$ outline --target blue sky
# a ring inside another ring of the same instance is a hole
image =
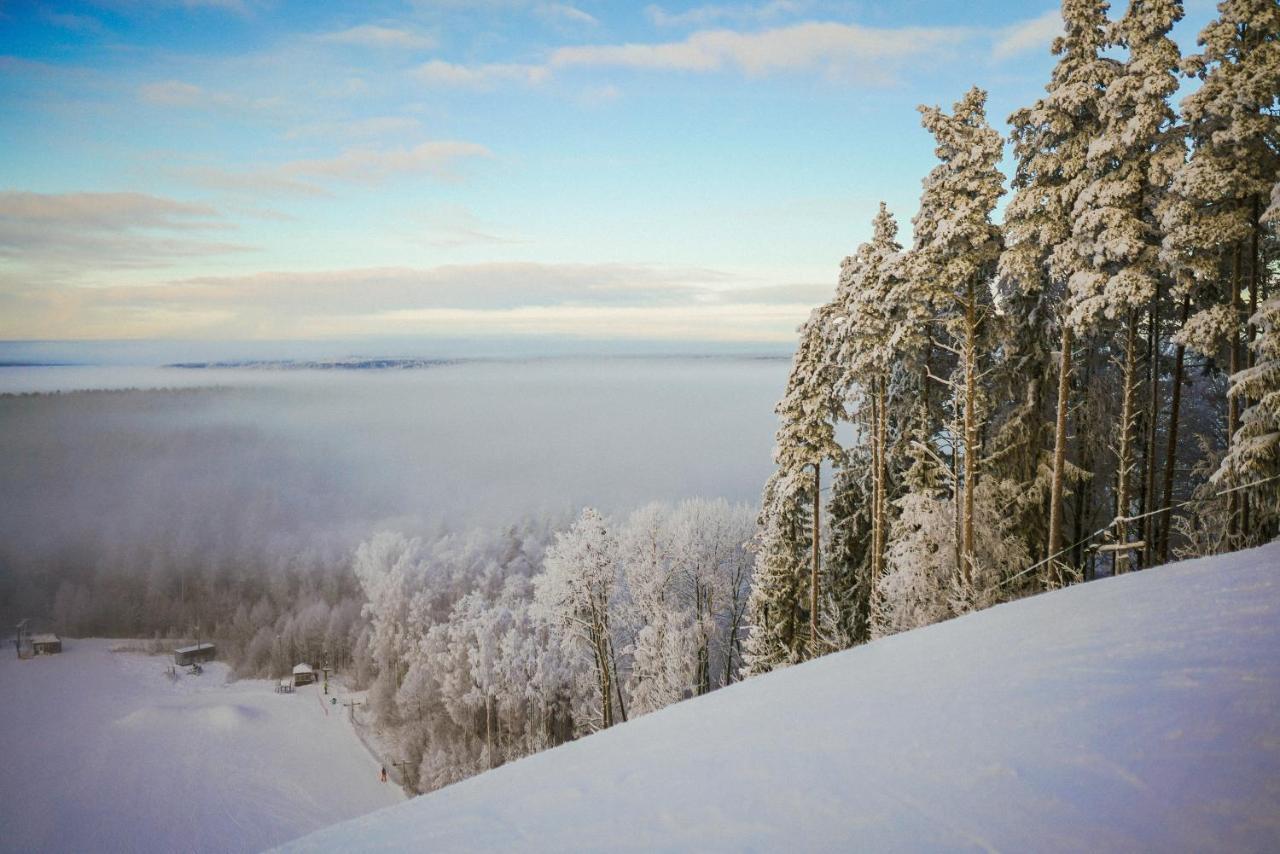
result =
[[[908,230],[933,147],[918,122],[917,103],[950,105],[975,83],[990,92],[989,117],[1003,132],[1006,115],[1039,96],[1053,63],[1047,47],[1059,26],[1053,2],[914,0],[892,3],[783,0],[708,5],[500,0],[337,4],[275,0],[103,0],[87,4],[0,2],[0,339],[312,339],[390,336],[544,335],[667,340],[786,341],[811,307],[831,293],[841,258],[868,236],[877,201],[886,200]],[[1213,6],[1195,1],[1175,34],[1188,51]]]

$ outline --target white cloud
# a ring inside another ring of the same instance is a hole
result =
[[[346,121],[329,121],[313,123],[292,128],[283,135],[288,139],[324,137],[332,138],[365,139],[376,138],[421,130],[421,120],[410,116],[371,116],[365,118]]]
[[[324,34],[318,37],[320,41],[341,44],[380,49],[428,49],[436,46],[436,38],[402,29],[373,25],[360,25],[345,30]]]
[[[206,205],[194,204],[134,192],[93,192],[50,194],[19,191],[0,191],[0,218],[40,223],[53,227],[84,227],[118,231],[140,227],[179,228],[208,227],[214,224],[219,215],[215,209]]]
[[[179,257],[205,256],[245,251],[251,247],[191,235],[198,232],[229,229],[216,208],[138,193],[76,193],[54,194],[6,191],[0,193],[0,256],[23,263],[39,276],[77,274],[101,268],[137,268],[162,266]]]
[[[273,165],[231,169],[205,165],[177,168],[172,173],[200,185],[244,195],[261,196],[267,195],[332,196],[321,184],[333,181],[366,185],[380,184],[397,175],[426,174],[443,181],[458,180],[460,166],[469,160],[494,156],[488,148],[477,143],[453,140],[423,142],[412,147],[394,148],[355,147],[347,149],[331,157],[301,159]]]
[[[396,174],[411,173],[427,173],[441,179],[457,178],[456,166],[467,159],[491,157],[493,152],[479,143],[451,140],[425,142],[410,148],[390,149],[376,149],[364,148],[350,149],[334,157],[293,161],[278,167],[277,172],[287,177],[300,176],[368,184],[379,183]]]
[[[199,105],[207,101],[209,96],[207,92],[199,86],[175,80],[170,80],[140,86],[139,95],[144,102],[164,106],[175,106],[182,107]]]
[[[670,12],[655,4],[645,7],[645,15],[658,27],[704,27],[725,21],[737,23],[763,23],[801,13],[807,5],[795,0],[772,0],[763,4],[708,5],[696,7],[680,12]]]
[[[998,61],[1032,51],[1047,51],[1054,38],[1063,33],[1063,21],[1059,10],[1053,9],[1035,18],[1008,27],[998,31],[992,49],[992,57]]]
[[[573,6],[560,3],[542,3],[537,8],[538,14],[547,19],[579,25],[597,26],[599,22],[594,16]]]
[[[679,42],[563,47],[553,53],[549,64],[558,68],[580,66],[706,72],[735,69],[753,78],[781,72],[817,71],[833,78],[879,83],[890,81],[897,67],[911,59],[933,54],[971,38],[974,30],[966,28],[909,28],[885,29],[829,22],[811,22],[754,33],[719,30],[700,31]]]
[[[215,92],[197,85],[178,80],[168,80],[139,86],[138,95],[142,101],[157,106],[179,108],[208,109],[212,108],[239,111],[278,111],[282,105],[281,99],[272,97],[260,98],[249,98],[226,92]]]
[[[101,32],[104,28],[99,20],[90,16],[66,12],[57,12],[46,9],[42,11],[42,17],[49,23],[63,29],[80,32]]]
[[[249,196],[283,195],[290,196],[332,196],[330,192],[313,184],[280,173],[278,169],[259,168],[243,170],[237,170],[211,166],[196,166],[171,170],[175,176],[201,186]]]
[[[550,75],[549,69],[539,65],[517,64],[483,64],[467,66],[438,60],[431,60],[414,70],[413,75],[419,81],[432,87],[484,90],[490,89],[501,83],[517,83],[527,85],[535,85],[546,81]]]

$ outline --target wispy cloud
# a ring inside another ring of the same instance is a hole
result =
[[[550,70],[544,66],[524,64],[497,64],[460,65],[438,60],[432,60],[414,69],[413,76],[421,83],[438,88],[488,90],[502,83],[514,83],[533,85],[546,81],[550,76]]]
[[[159,285],[112,287],[90,297],[102,303],[136,309],[165,307],[185,311],[204,310],[215,306],[249,315],[284,312],[315,316],[362,314],[380,312],[449,309],[487,311],[536,306],[684,304],[721,277],[713,271],[618,264],[545,264],[516,262],[442,266],[425,268],[386,267],[307,272],[266,272],[235,276],[207,276],[170,281]]]
[[[366,24],[335,32],[322,34],[317,38],[322,42],[349,45],[377,49],[391,49],[414,50],[433,48],[437,42],[433,36],[423,34],[400,28]]]
[[[398,148],[359,147],[348,148],[331,157],[300,159],[269,165],[246,166],[238,168],[204,164],[171,169],[174,176],[199,185],[247,196],[330,196],[334,194],[324,185],[336,182],[369,186],[380,184],[396,176],[424,174],[441,181],[457,181],[462,177],[464,164],[469,161],[493,157],[493,152],[481,144],[455,140],[439,140]]]
[[[138,88],[138,98],[144,102],[156,106],[176,108],[241,110],[250,111],[276,111],[283,103],[276,97],[252,98],[231,93],[215,91],[181,80],[172,79],[145,84]]]
[[[414,173],[425,173],[440,179],[452,180],[458,177],[460,164],[470,159],[491,157],[493,152],[479,143],[451,140],[425,142],[409,148],[387,149],[357,148],[348,150],[334,157],[293,161],[278,167],[278,172],[286,176],[301,176],[320,179],[328,179],[367,184],[379,183],[397,174]]]
[[[600,21],[592,15],[569,4],[554,3],[540,3],[536,8],[537,15],[554,22],[571,24],[581,26],[598,26]]]
[[[1052,9],[1037,17],[1011,26],[998,31],[992,49],[992,57],[999,62],[1021,54],[1033,51],[1048,51],[1053,39],[1063,33],[1063,22],[1060,10]]]
[[[333,195],[329,191],[312,183],[282,174],[278,167],[266,168],[231,169],[215,166],[202,165],[176,168],[170,171],[174,176],[200,186],[248,196],[270,196],[274,195],[319,197]]]
[[[213,207],[138,193],[77,193],[53,194],[7,191],[0,193],[0,256],[47,271],[85,271],[98,267],[137,268],[162,266],[177,257],[204,256],[246,251],[252,247],[190,235],[195,232],[219,231],[231,228]]]
[[[44,9],[41,14],[43,19],[52,25],[63,29],[78,32],[99,32],[103,30],[102,24],[98,19],[91,16],[67,12],[58,12],[48,9]]]
[[[556,49],[549,60],[553,67],[613,67],[634,69],[709,72],[733,69],[753,78],[786,72],[816,71],[836,79],[849,79],[882,84],[892,79],[900,64],[961,44],[974,35],[969,28],[876,28],[829,22],[812,22],[751,33],[723,30],[699,31],[678,42],[575,46]]]
[[[347,121],[332,121],[316,122],[291,128],[284,135],[286,139],[328,138],[369,139],[419,131],[422,126],[421,119],[411,116],[371,116]]]
[[[49,194],[18,191],[0,191],[0,216],[8,220],[21,220],[56,227],[98,228],[108,230],[124,230],[140,227],[152,227],[176,229],[205,228],[217,225],[218,212],[208,205],[186,203],[134,192]]]
[[[668,11],[657,4],[645,7],[645,14],[654,25],[665,28],[693,27],[700,28],[727,22],[736,24],[769,23],[784,17],[798,15],[806,9],[808,4],[791,0],[771,0],[771,2],[747,4],[705,5],[677,12]]]

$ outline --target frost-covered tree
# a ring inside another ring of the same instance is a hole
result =
[[[601,728],[611,727],[616,720],[626,721],[627,715],[619,677],[611,612],[619,580],[618,542],[602,516],[593,508],[586,508],[568,531],[559,533],[544,558],[544,572],[534,580],[535,602],[544,620],[552,626],[566,655],[575,656],[594,677],[595,697],[594,723]]]
[[[843,402],[837,390],[837,363],[833,355],[833,319],[837,312],[834,301],[814,310],[800,330],[800,341],[793,358],[785,395],[775,409],[780,421],[774,449],[775,472],[765,487],[759,524],[755,578],[748,607],[750,631],[746,656],[749,671],[756,674],[818,654],[820,608],[819,576],[821,465],[842,452],[835,438],[835,422],[844,415]],[[809,572],[804,572],[807,551]]]
[[[1065,32],[1053,41],[1052,52],[1059,57],[1043,98],[1009,116],[1016,167],[1012,180],[1014,195],[1006,208],[1004,227],[1005,249],[1000,258],[995,293],[997,307],[1013,328],[1014,363],[1024,363],[1033,373],[1050,360],[1046,346],[1055,334],[1059,337],[1058,366],[1046,555],[1057,555],[1062,545],[1063,501],[1067,469],[1066,448],[1073,342],[1072,325],[1063,321],[1066,283],[1081,264],[1071,247],[1073,210],[1080,193],[1091,182],[1086,158],[1090,144],[1102,132],[1101,98],[1119,68],[1115,60],[1105,56],[1108,3],[1097,0],[1064,0],[1061,8]],[[1026,414],[1037,421],[1041,418],[1038,405]]]
[[[890,436],[902,433],[900,422],[911,410],[903,407],[905,354],[917,346],[918,330],[899,300],[903,294],[901,245],[897,241],[898,225],[882,201],[872,224],[874,236],[843,261],[832,321],[834,357],[840,368],[833,381],[845,402],[845,418],[854,425],[857,439],[838,459],[832,499],[832,528],[826,565],[825,647],[838,648],[866,640],[871,599],[883,567],[892,498],[891,476],[902,465]]]
[[[422,542],[418,539],[409,539],[398,533],[383,530],[357,548],[353,564],[353,570],[363,589],[366,601],[362,613],[370,622],[369,652],[377,664],[383,692],[375,692],[375,698],[399,688],[404,672],[405,654],[415,639],[415,627],[409,618],[412,599],[422,574]]]
[[[1247,403],[1230,449],[1211,479],[1215,486],[1239,489],[1250,497],[1252,505],[1251,528],[1244,531],[1245,545],[1261,544],[1274,537],[1280,527],[1280,425],[1280,296],[1273,296],[1265,302],[1250,321],[1260,332],[1253,346],[1255,358],[1253,364],[1232,375],[1230,395]]]
[[[940,378],[949,391],[952,415],[949,426],[957,527],[955,569],[963,584],[968,585],[975,576],[975,500],[979,481],[986,407],[980,381],[984,361],[990,358],[990,281],[1002,248],[1000,232],[991,219],[995,204],[1003,192],[999,161],[1003,152],[1001,136],[985,122],[986,93],[975,87],[956,103],[950,116],[937,107],[920,107],[924,127],[934,135],[939,163],[924,180],[920,211],[915,218],[915,245],[906,274],[915,299],[933,310],[939,333],[935,343],[954,357],[956,366],[950,377]]]
[[[967,578],[956,575],[954,568],[956,503],[929,494],[909,494],[900,499],[900,512],[896,519],[884,576],[880,579],[873,619],[873,635],[879,637],[927,625],[973,610],[991,606],[1014,595],[1004,585],[1012,569],[1023,568],[1030,560],[1016,529],[1016,522],[1001,509],[1016,499],[1016,485],[988,477],[979,484],[976,501],[974,574]]]
[[[1124,16],[1111,26],[1110,42],[1129,50],[1126,60],[1101,97],[1102,132],[1089,146],[1087,160],[1091,181],[1081,192],[1074,206],[1073,243],[1080,265],[1070,278],[1070,322],[1079,335],[1100,331],[1107,322],[1121,325],[1121,407],[1117,425],[1115,531],[1118,541],[1129,542],[1128,516],[1134,515],[1135,425],[1139,410],[1139,325],[1147,312],[1152,334],[1164,270],[1160,258],[1161,233],[1157,221],[1172,174],[1183,161],[1183,147],[1169,98],[1178,88],[1177,71],[1181,53],[1168,34],[1182,15],[1181,3],[1174,0],[1132,0]],[[1116,551],[1116,572],[1126,568],[1128,551]]]
[[[863,403],[861,413],[872,463],[870,585],[874,587],[882,570],[888,525],[889,425],[891,400],[890,383],[904,336],[910,334],[910,327],[895,300],[901,292],[901,246],[897,241],[898,224],[882,202],[873,223],[873,240],[860,246],[841,280],[836,300],[843,310],[838,358],[845,372],[842,385],[859,393]]]
[[[1280,167],[1280,128],[1277,117],[1280,95],[1280,7],[1272,0],[1224,0],[1218,4],[1218,17],[1203,29],[1197,41],[1203,51],[1184,60],[1185,72],[1200,79],[1200,87],[1183,98],[1180,107],[1192,147],[1190,157],[1173,178],[1171,203],[1164,212],[1166,256],[1195,284],[1200,308],[1180,337],[1186,345],[1215,358],[1225,349],[1229,372],[1234,375],[1247,365],[1241,338],[1248,339],[1247,318],[1257,310],[1264,276],[1260,254],[1263,232],[1262,215]],[[1248,502],[1239,503],[1234,492],[1228,498],[1229,536],[1248,526]],[[1242,396],[1227,395],[1227,439],[1239,430]]]

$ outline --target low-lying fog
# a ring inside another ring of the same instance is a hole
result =
[[[233,564],[294,563],[323,552],[331,560],[379,526],[415,533],[480,526],[507,526],[534,517],[562,518],[588,504],[619,512],[652,500],[703,496],[755,502],[771,466],[770,452],[776,420],[771,410],[786,381],[786,359],[716,358],[580,358],[465,362],[405,371],[207,370],[113,367],[8,367],[0,369],[0,392],[142,386],[142,390],[76,391],[0,396],[0,574],[39,575],[41,565],[75,563],[82,572],[163,572],[169,563]]]

